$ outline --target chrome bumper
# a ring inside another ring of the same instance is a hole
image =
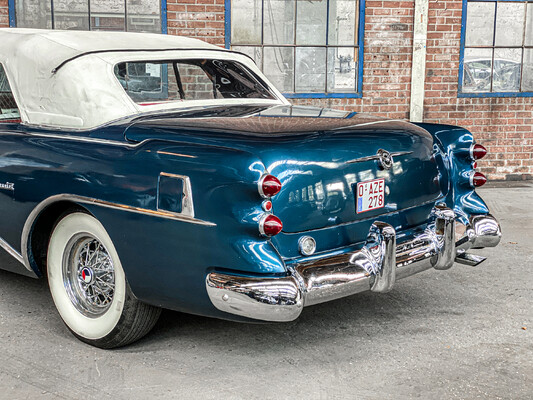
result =
[[[358,251],[289,266],[290,276],[275,278],[256,278],[244,277],[214,272],[207,275],[206,282],[207,291],[211,301],[216,308],[222,311],[259,320],[272,321],[291,321],[299,316],[303,307],[336,299],[369,290],[376,292],[388,292],[393,288],[395,281],[431,268],[442,270],[450,268],[453,264],[457,254],[467,255],[466,250],[471,247],[491,247],[497,245],[501,234],[498,222],[490,215],[473,217],[466,229],[465,234],[456,244],[455,235],[455,217],[453,211],[449,208],[437,206],[433,210],[433,219],[426,230],[412,240],[396,244],[396,233],[393,227],[385,223],[375,222],[371,228],[364,246]]]

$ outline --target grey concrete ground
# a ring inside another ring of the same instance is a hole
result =
[[[504,235],[500,248],[477,251],[491,258],[477,268],[457,265],[447,272],[429,271],[399,282],[393,292],[385,295],[362,294],[305,309],[300,319],[290,324],[245,325],[164,311],[160,321],[149,337],[127,348],[111,351],[98,350],[79,342],[66,330],[54,308],[45,283],[0,270],[0,399],[55,398],[78,399],[159,399],[173,398],[194,399],[235,398],[258,399],[270,398],[351,399],[533,399],[533,185],[518,187],[488,188],[480,191],[502,223]]]

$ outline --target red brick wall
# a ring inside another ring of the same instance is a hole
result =
[[[478,141],[488,147],[489,153],[485,160],[481,161],[479,169],[493,179],[533,179],[533,98],[457,98],[462,0],[430,1],[428,32],[426,76],[425,121],[465,126],[474,133]],[[384,0],[380,1],[368,0],[366,4],[363,99],[292,99],[293,103],[341,108],[362,112],[369,112],[393,118],[409,119],[414,1]],[[224,42],[224,0],[169,0],[168,7],[169,33],[196,37],[223,46]]]
[[[180,35],[185,36],[194,37],[216,45],[224,46],[225,35],[224,34],[224,0],[167,0],[167,4],[168,34]]]
[[[3,27],[9,27],[8,3],[8,0],[0,0],[0,28]]]

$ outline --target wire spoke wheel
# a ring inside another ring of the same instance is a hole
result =
[[[63,262],[63,283],[70,299],[79,312],[88,317],[96,317],[105,313],[112,304],[115,288],[115,275],[113,262],[107,250],[99,240],[89,234],[81,234],[72,238],[67,245]]]
[[[123,346],[133,342],[147,334],[157,321],[161,310],[136,299],[130,287],[114,244],[103,226],[96,218],[83,212],[70,212],[58,219],[50,238],[47,256],[47,269],[48,281],[53,300],[63,321],[75,336],[86,343],[102,348],[113,348]]]

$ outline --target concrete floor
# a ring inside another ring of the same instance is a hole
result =
[[[165,311],[149,337],[129,347],[112,351],[99,350],[79,342],[67,331],[55,310],[45,282],[0,271],[0,399],[56,398],[75,399],[142,399],[287,398],[332,399],[340,398],[381,399],[533,399],[533,186],[521,183],[521,187],[502,187],[480,190],[501,223],[504,235],[499,248],[476,251],[491,258],[477,268],[457,265],[447,272],[429,271],[399,282],[390,294],[362,294],[305,309],[297,321],[287,324],[245,325]]]

